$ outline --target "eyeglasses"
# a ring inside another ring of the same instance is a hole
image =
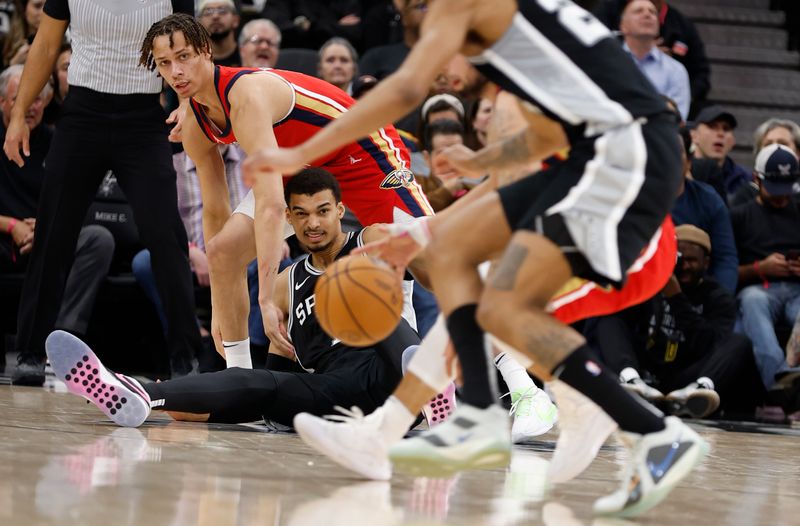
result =
[[[200,17],[208,17],[212,16],[216,14],[223,15],[228,14],[233,12],[230,7],[219,6],[221,7],[210,7],[206,8],[201,12]]]
[[[268,47],[277,48],[281,45],[279,40],[273,40],[266,38],[257,36],[253,36],[245,40],[245,44],[249,43],[257,47],[265,43]]]

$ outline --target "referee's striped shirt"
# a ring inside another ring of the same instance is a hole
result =
[[[141,45],[150,27],[156,22],[175,11],[193,14],[193,0],[46,0],[43,11],[52,18],[70,21],[71,44],[73,52],[68,73],[68,83],[72,86],[78,86],[104,93],[120,94],[160,93],[163,81],[155,73],[138,66]]]

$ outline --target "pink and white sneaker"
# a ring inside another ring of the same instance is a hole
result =
[[[451,382],[447,388],[443,392],[438,394],[429,401],[423,408],[423,413],[428,423],[429,427],[433,427],[445,421],[456,408],[455,388],[455,384]]]
[[[55,375],[66,384],[68,391],[93,403],[109,418],[120,426],[129,427],[139,427],[150,414],[150,398],[137,380],[118,373],[114,373],[105,367],[91,349],[82,341],[68,332],[57,330],[48,335],[45,345],[47,354]]]

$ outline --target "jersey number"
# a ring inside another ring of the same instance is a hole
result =
[[[559,21],[565,29],[572,33],[575,38],[588,47],[590,47],[610,35],[610,30],[592,15],[579,6],[568,0],[537,0],[540,6],[545,10],[551,13],[556,13]]]
[[[303,325],[307,318],[311,315],[313,308],[315,304],[315,295],[311,294],[305,301],[298,304],[295,310],[295,314],[298,321],[301,326]]]

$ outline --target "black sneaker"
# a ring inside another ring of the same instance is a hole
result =
[[[27,357],[20,354],[17,365],[13,372],[11,381],[13,385],[40,387],[44,386],[45,378],[45,358],[38,359],[34,357]]]

